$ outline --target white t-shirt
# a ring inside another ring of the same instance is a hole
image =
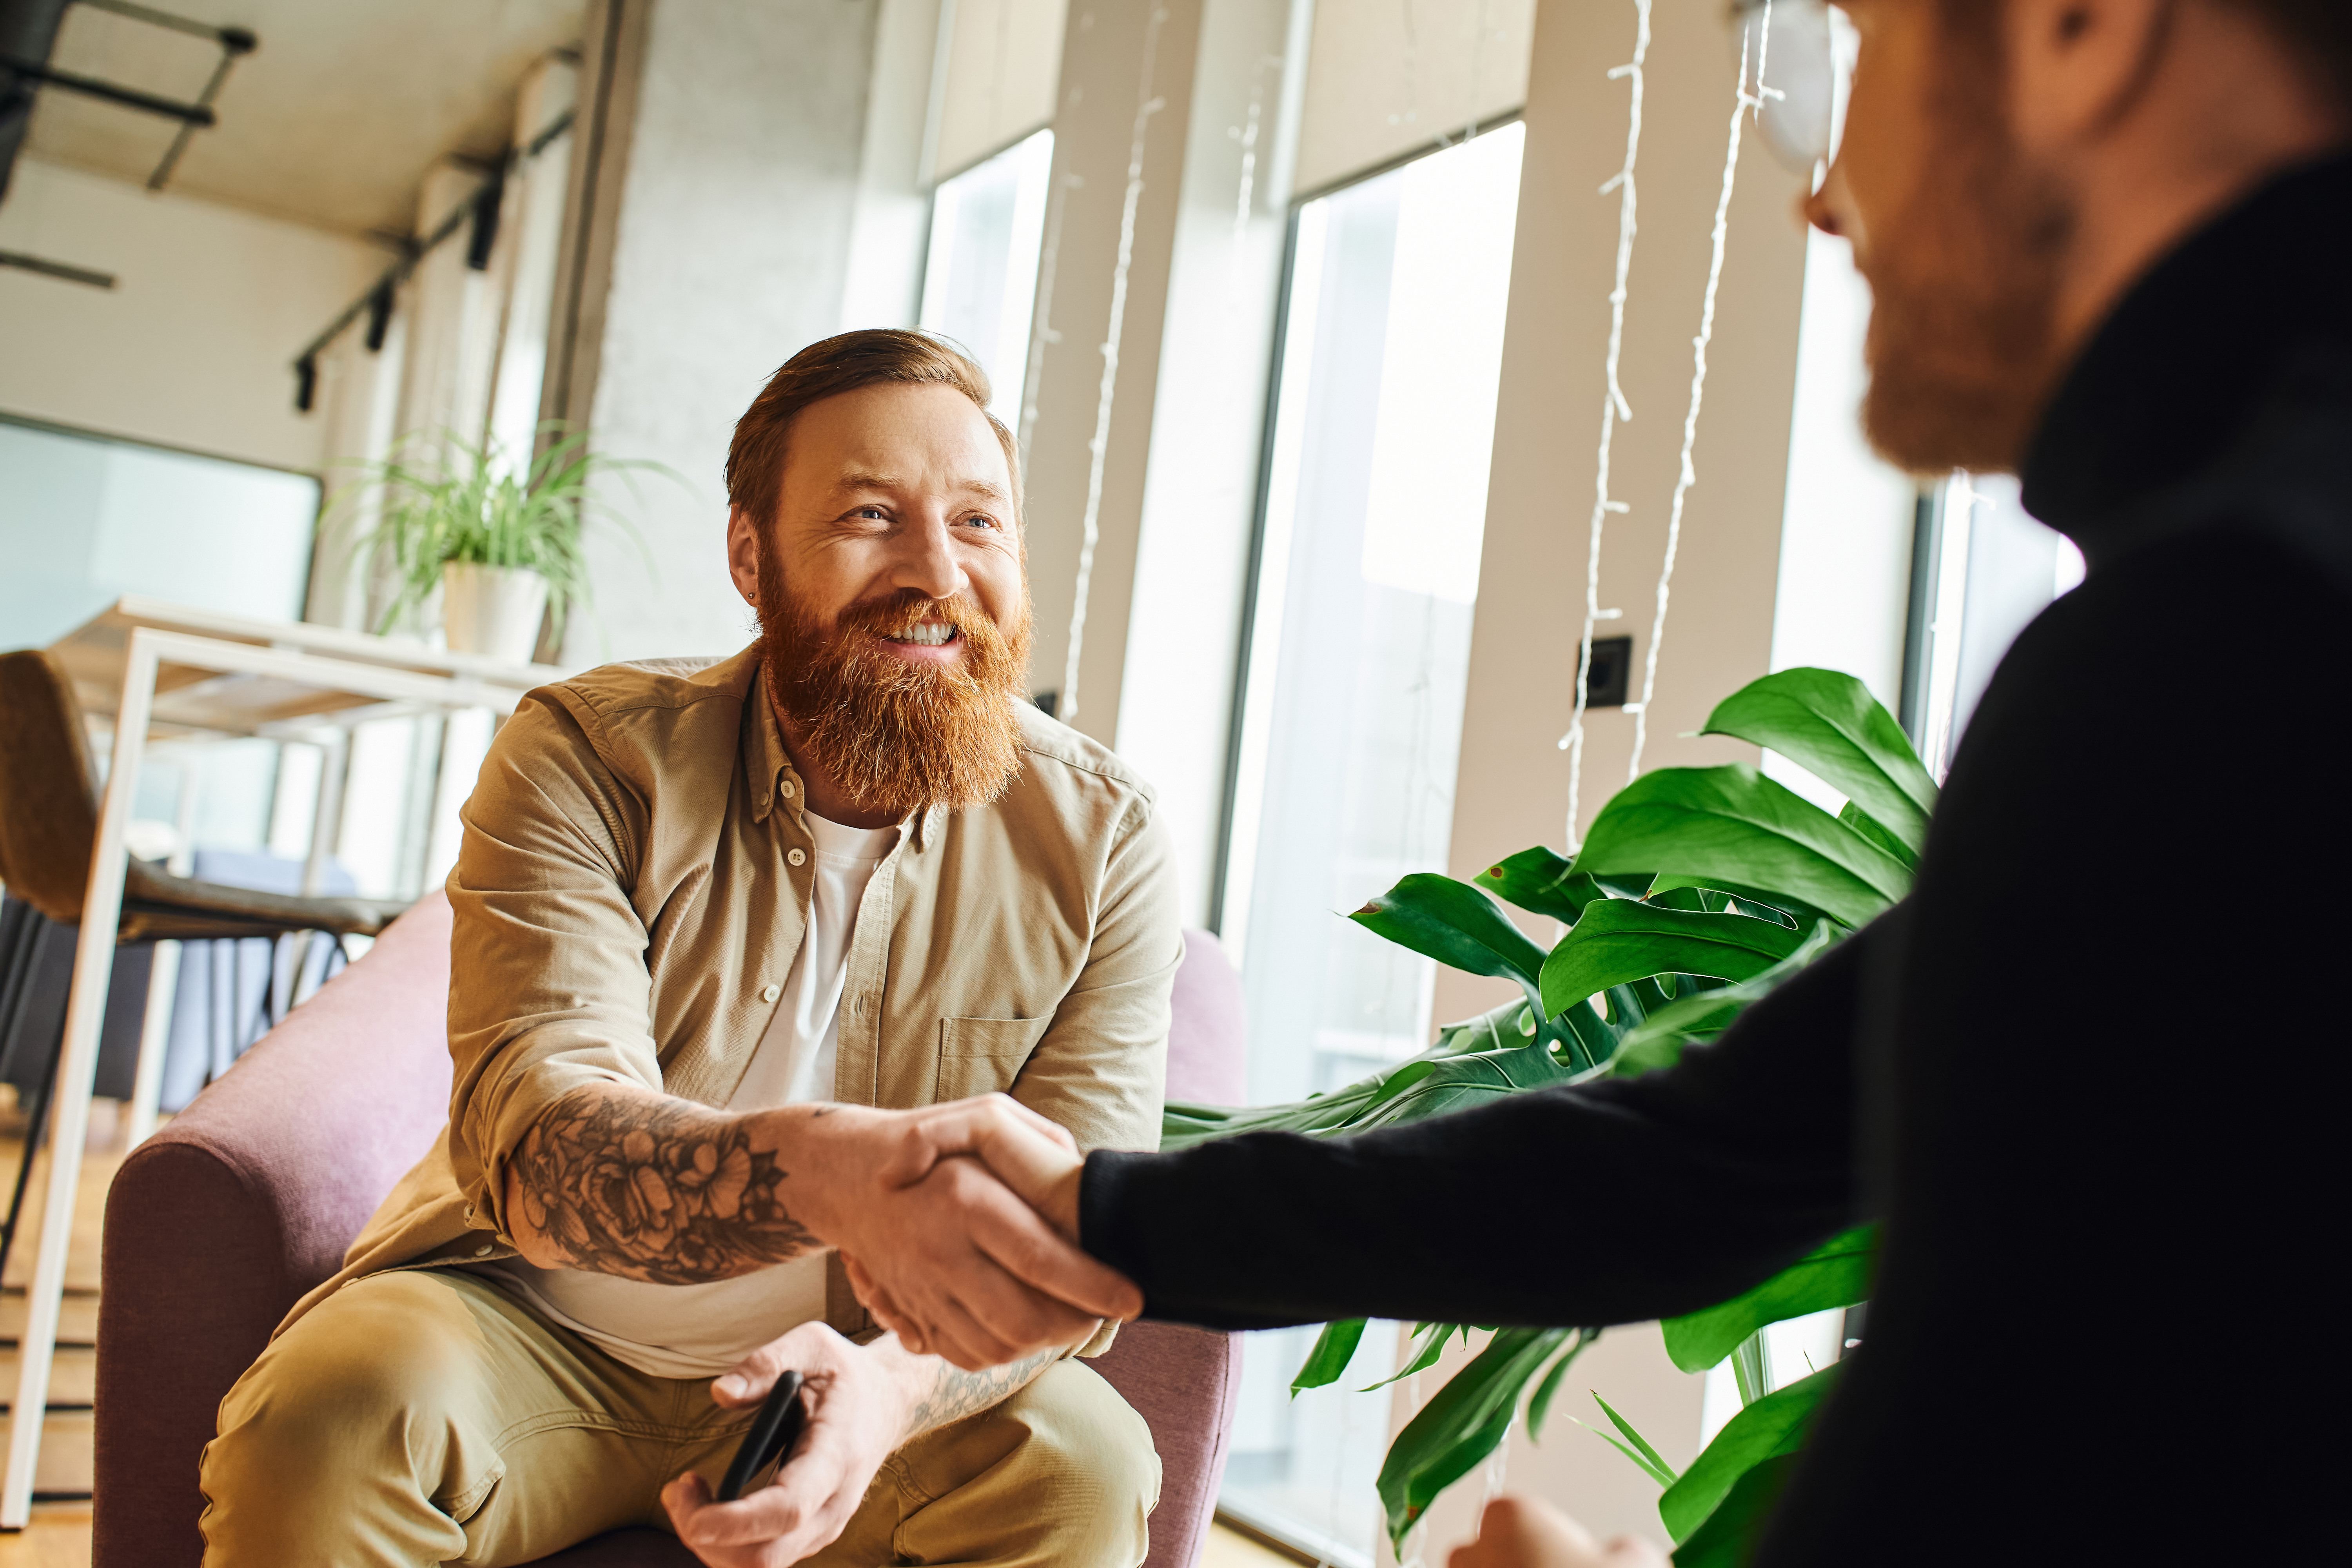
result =
[[[826,1254],[819,1252],[733,1279],[687,1286],[650,1283],[588,1270],[540,1268],[517,1257],[486,1266],[549,1320],[586,1338],[622,1362],[653,1375],[678,1378],[711,1377],[730,1368],[747,1353],[793,1328],[825,1316]],[[832,1098],[838,1049],[838,1012],[858,910],[874,869],[896,843],[898,828],[860,829],[840,826],[809,813],[804,816],[814,841],[814,873],[807,928],[772,1018],[728,1107],[736,1111]]]

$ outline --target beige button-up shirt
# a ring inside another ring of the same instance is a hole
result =
[[[343,1271],[298,1303],[288,1324],[350,1279],[391,1268],[469,1263],[514,1255],[500,1213],[506,1162],[555,1100],[588,1083],[632,1083],[714,1107],[724,1107],[752,1058],[804,933],[813,878],[803,789],[764,697],[755,647],[723,661],[666,660],[609,666],[529,694],[497,736],[465,810],[462,851],[447,883],[454,916],[448,1032],[456,1075],[444,1136],[384,1202],[347,1253]],[[985,808],[917,812],[869,882],[852,936],[840,1008],[835,1100],[900,1110],[1002,1089],[1071,1131],[1082,1150],[1158,1146],[1172,979],[1182,952],[1170,855],[1150,790],[1108,750],[1024,705],[1024,765],[1004,795]],[[835,1267],[826,1316],[845,1333],[867,1325]]]

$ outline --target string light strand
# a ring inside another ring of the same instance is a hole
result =
[[[1079,712],[1079,677],[1095,554],[1099,538],[1099,520],[1110,425],[1113,412],[1123,322],[1139,202],[1144,188],[1143,163],[1150,119],[1165,106],[1165,100],[1151,94],[1157,45],[1168,11],[1156,5],[1148,19],[1141,56],[1140,79],[1106,334],[1100,349],[1103,363],[1094,434],[1089,443],[1090,464],[1065,672],[1057,716],[1067,723]]]
[[[1051,324],[1057,273],[1058,251],[1069,192],[1084,187],[1083,176],[1068,173],[1055,182],[1050,192],[1040,262],[1034,320],[1025,368],[1017,442],[1019,455],[1025,472],[1038,414],[1044,357],[1048,346],[1061,342],[1063,334]],[[1077,100],[1074,92],[1069,102]]]
[[[1571,855],[1580,845],[1580,785],[1594,632],[1598,621],[1615,618],[1622,612],[1602,609],[1599,601],[1600,563],[1608,515],[1629,510],[1611,495],[1611,468],[1615,426],[1633,416],[1621,382],[1620,371],[1631,262],[1638,226],[1637,161],[1642,133],[1646,53],[1651,41],[1652,0],[1635,0],[1636,38],[1632,60],[1608,72],[1610,79],[1629,82],[1628,126],[1624,159],[1619,174],[1601,187],[1602,195],[1614,190],[1620,196],[1619,231],[1611,304],[1611,325],[1605,363],[1604,409],[1596,456],[1594,507],[1591,515],[1584,605],[1571,723],[1558,745],[1570,753],[1566,844]]]
[[[1729,123],[1725,166],[1714,218],[1710,263],[1703,300],[1699,331],[1693,340],[1693,368],[1676,479],[1670,504],[1666,542],[1655,592],[1654,619],[1645,652],[1643,678],[1639,703],[1628,705],[1635,716],[1635,734],[1626,773],[1629,784],[1639,774],[1646,742],[1648,713],[1654,695],[1687,496],[1696,482],[1695,448],[1708,370],[1708,358],[1727,238],[1728,210],[1734,195],[1744,121],[1765,101],[1759,65],[1756,92],[1749,91],[1748,35],[1743,24],[1738,90]],[[1771,5],[1767,0],[1763,24],[1769,36]]]
[[[1251,96],[1243,126],[1228,132],[1234,137],[1240,150],[1239,178],[1229,256],[1226,300],[1228,310],[1237,308],[1243,299],[1244,259],[1248,254],[1248,231],[1254,213],[1257,153],[1263,108],[1265,72],[1270,64],[1280,64],[1281,56],[1263,56],[1252,77]]]

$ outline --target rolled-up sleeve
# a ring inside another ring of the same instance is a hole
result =
[[[1153,1150],[1160,1141],[1172,987],[1183,951],[1171,846],[1145,797],[1132,801],[1108,851],[1089,949],[1078,978],[1061,1002],[1012,1089],[1014,1098],[1070,1131],[1081,1149]]]
[[[628,891],[649,815],[644,795],[615,773],[593,742],[594,715],[545,689],[528,697],[496,736],[462,816],[460,857],[446,883],[453,916],[448,1035],[454,1067],[449,1144],[455,1176],[478,1216],[509,1237],[500,1208],[506,1163],[528,1131],[556,1100],[589,1083],[626,1083],[661,1090],[663,1080],[650,1018],[647,931]]]

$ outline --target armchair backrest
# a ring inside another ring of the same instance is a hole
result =
[[[367,956],[335,977],[126,1161],[108,1194],[98,1340],[93,1561],[110,1568],[194,1567],[202,1556],[196,1459],[213,1435],[217,1405],[296,1300],[339,1269],[344,1250],[391,1187],[424,1154],[446,1120],[451,1073],[445,1036],[450,910],[436,891],[386,930]]]

